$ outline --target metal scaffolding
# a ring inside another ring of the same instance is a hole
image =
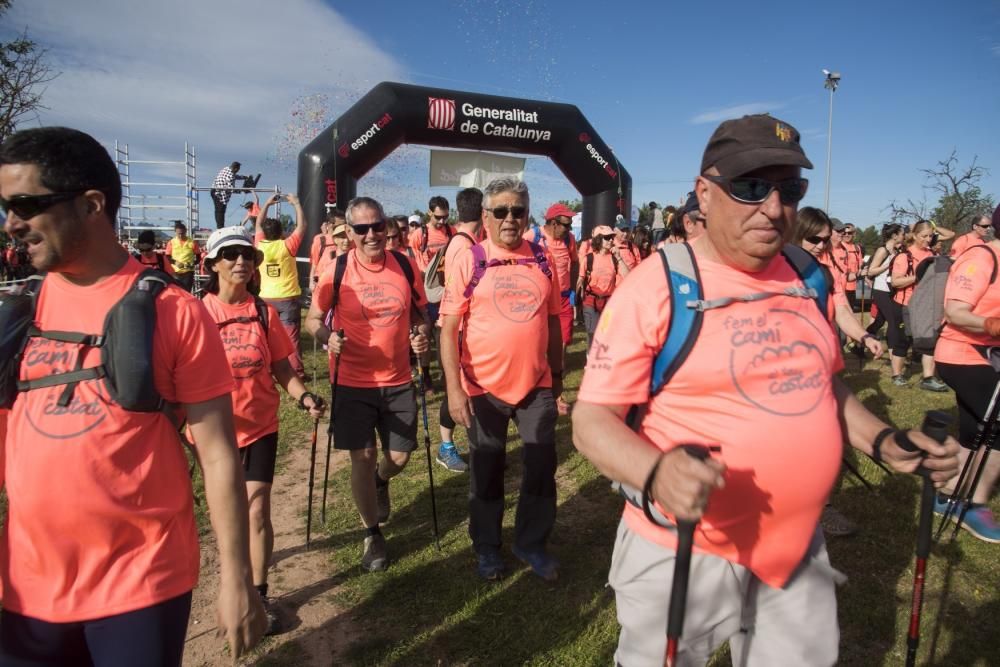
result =
[[[182,220],[192,232],[198,228],[199,215],[198,198],[196,192],[196,155],[193,147],[185,143],[183,161],[150,160],[135,160],[130,157],[128,144],[115,141],[115,158],[122,183],[122,200],[118,215],[118,229],[120,237],[131,239],[140,231],[147,230],[172,232],[175,221]],[[135,172],[169,173],[176,170],[179,180],[149,180]]]

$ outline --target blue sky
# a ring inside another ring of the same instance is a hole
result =
[[[497,94],[577,104],[633,176],[633,202],[676,203],[691,186],[706,141],[720,119],[764,110],[797,126],[815,167],[805,205],[823,205],[829,98],[821,68],[841,71],[844,80],[835,96],[830,213],[862,226],[883,222],[889,201],[924,198],[922,169],[956,151],[962,165],[975,157],[992,171],[983,182],[984,190],[1000,199],[1000,2],[839,2],[712,3],[470,0],[462,2],[268,0],[143,2],[122,0],[16,0],[0,35],[27,25],[63,74],[49,85],[41,124],[65,124],[89,131],[110,147],[116,139],[129,144],[133,158],[180,160],[186,140],[198,149],[199,185],[207,186],[220,166],[238,158],[248,171],[265,173],[261,183],[295,189],[295,154],[311,137],[381,79]],[[427,186],[428,150],[406,146],[360,181],[359,192],[382,198],[393,213],[424,206],[431,191]],[[536,215],[555,199],[576,197],[574,189],[545,158],[531,157],[526,174]],[[203,223],[209,223],[211,205],[202,199]],[[240,215],[231,205],[233,224]]]

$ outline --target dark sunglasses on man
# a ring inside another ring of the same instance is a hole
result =
[[[136,248],[140,252],[150,252],[154,250],[154,246],[151,244],[141,243],[143,244],[137,244]]]
[[[803,199],[808,189],[808,179],[802,178],[793,178],[775,182],[770,180],[753,177],[741,177],[729,178],[711,175],[702,176],[712,182],[725,187],[732,198],[742,203],[753,204],[761,204],[768,198],[773,191],[777,190],[782,204],[788,205],[797,203]]]
[[[437,221],[442,222],[447,221],[449,217],[449,215],[438,215],[434,214],[433,216]]]
[[[563,221],[557,218],[552,220],[553,224],[559,225],[566,228],[570,228],[572,226],[572,222],[570,221],[563,222]]]
[[[89,189],[33,195],[15,195],[8,200],[0,198],[0,207],[6,215],[12,213],[22,220],[27,221],[56,204],[72,200]]]
[[[484,209],[489,211],[493,217],[499,220],[505,220],[509,214],[515,219],[521,219],[525,216],[527,209],[523,206],[513,206],[509,207],[505,206],[500,206],[490,209]]]
[[[371,231],[376,234],[381,234],[385,232],[387,227],[385,220],[380,220],[370,224],[352,224],[350,225],[355,234],[359,236],[366,236],[370,230]]]
[[[599,238],[605,241],[611,241],[615,239],[617,235],[613,234],[606,234],[598,237]]]

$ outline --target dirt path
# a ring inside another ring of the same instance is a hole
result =
[[[302,513],[307,504],[310,449],[308,437],[279,460],[284,467],[276,476],[272,493],[272,520],[275,532],[274,563],[269,576],[270,596],[276,600],[280,616],[287,631],[268,639],[240,664],[294,665],[298,667],[327,666],[344,663],[338,659],[354,634],[350,624],[333,601],[337,574],[321,531],[319,519],[323,459],[325,452],[325,424],[320,424],[312,540],[312,550],[305,551],[305,522]],[[203,539],[201,551],[202,565],[200,582],[195,590],[183,664],[187,667],[231,665],[228,654],[223,652],[223,642],[215,637],[215,597],[218,587],[218,570],[214,538]],[[331,473],[350,461],[343,453],[334,452],[331,462]]]

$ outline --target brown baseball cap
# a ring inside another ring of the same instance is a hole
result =
[[[805,155],[800,144],[800,134],[792,125],[766,114],[758,114],[725,121],[719,125],[709,140],[703,155],[701,170],[703,174],[714,165],[722,177],[733,178],[764,167],[791,165],[810,169],[814,167]]]

